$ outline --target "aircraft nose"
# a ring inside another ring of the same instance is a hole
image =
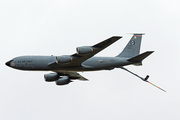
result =
[[[10,63],[13,61],[11,60],[5,63],[7,66],[10,66]]]

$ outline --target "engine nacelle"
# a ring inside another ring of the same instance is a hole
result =
[[[74,59],[69,55],[64,55],[62,56],[57,56],[56,58],[56,62],[59,63],[67,63],[72,61]]]
[[[72,81],[68,78],[70,77],[64,76],[62,77],[56,81],[56,85],[65,85],[70,83]]]
[[[44,77],[45,81],[50,82],[55,81],[59,79],[59,77],[58,73],[48,73],[50,74],[45,74]]]
[[[81,47],[78,47],[76,48],[77,54],[87,54],[93,52],[93,48],[90,46],[85,46]]]

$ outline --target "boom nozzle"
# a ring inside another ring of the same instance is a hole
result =
[[[145,79],[144,77],[144,81],[149,83],[154,86],[165,92],[167,92],[165,90],[152,83],[146,80],[150,77],[147,75]]]
[[[123,67],[118,67],[134,75],[144,81],[149,83],[154,86],[165,92],[166,92],[166,91],[159,87],[148,81],[149,75],[148,75],[144,78],[143,78],[136,74]]]
[[[167,92],[165,90],[159,87],[152,83],[148,81],[147,82],[156,87],[165,92]]]

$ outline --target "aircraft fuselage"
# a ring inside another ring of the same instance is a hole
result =
[[[53,71],[53,73],[45,74],[44,73],[44,78],[46,82],[51,82],[55,81],[56,85],[66,85],[76,79],[84,81],[85,81],[89,80],[78,73],[77,72],[89,71],[106,70],[111,70],[115,68],[120,68],[134,75],[142,80],[151,84],[164,91],[166,90],[164,90],[146,80],[150,77],[149,76],[148,74],[145,78],[143,78],[136,74],[123,67],[123,66],[128,65],[134,64],[135,65],[142,65],[142,61],[147,57],[155,51],[148,51],[141,54],[139,54],[140,50],[142,35],[144,34],[133,34],[132,38],[129,41],[125,47],[122,52],[115,57],[92,57],[118,40],[123,37],[119,36],[114,36],[107,39],[92,46],[85,46],[77,47],[76,49],[76,53],[72,54],[73,55],[49,56],[23,56],[17,57],[5,63],[8,66],[12,68],[20,70],[39,71]]]
[[[88,71],[105,70],[110,70],[115,68],[116,67],[132,64],[132,62],[128,62],[126,58],[116,57],[94,57],[90,58],[82,63],[81,66],[65,67],[58,66],[56,67],[49,67],[48,65],[51,63],[56,62],[56,56],[19,56],[21,57],[17,57],[7,62],[6,65],[7,65],[13,68],[21,70],[38,71],[57,71],[55,72],[62,71]]]

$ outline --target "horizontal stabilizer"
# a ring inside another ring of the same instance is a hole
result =
[[[148,51],[144,53],[143,53],[132,58],[128,59],[128,61],[133,62],[139,62],[146,58],[147,57],[155,51]]]

